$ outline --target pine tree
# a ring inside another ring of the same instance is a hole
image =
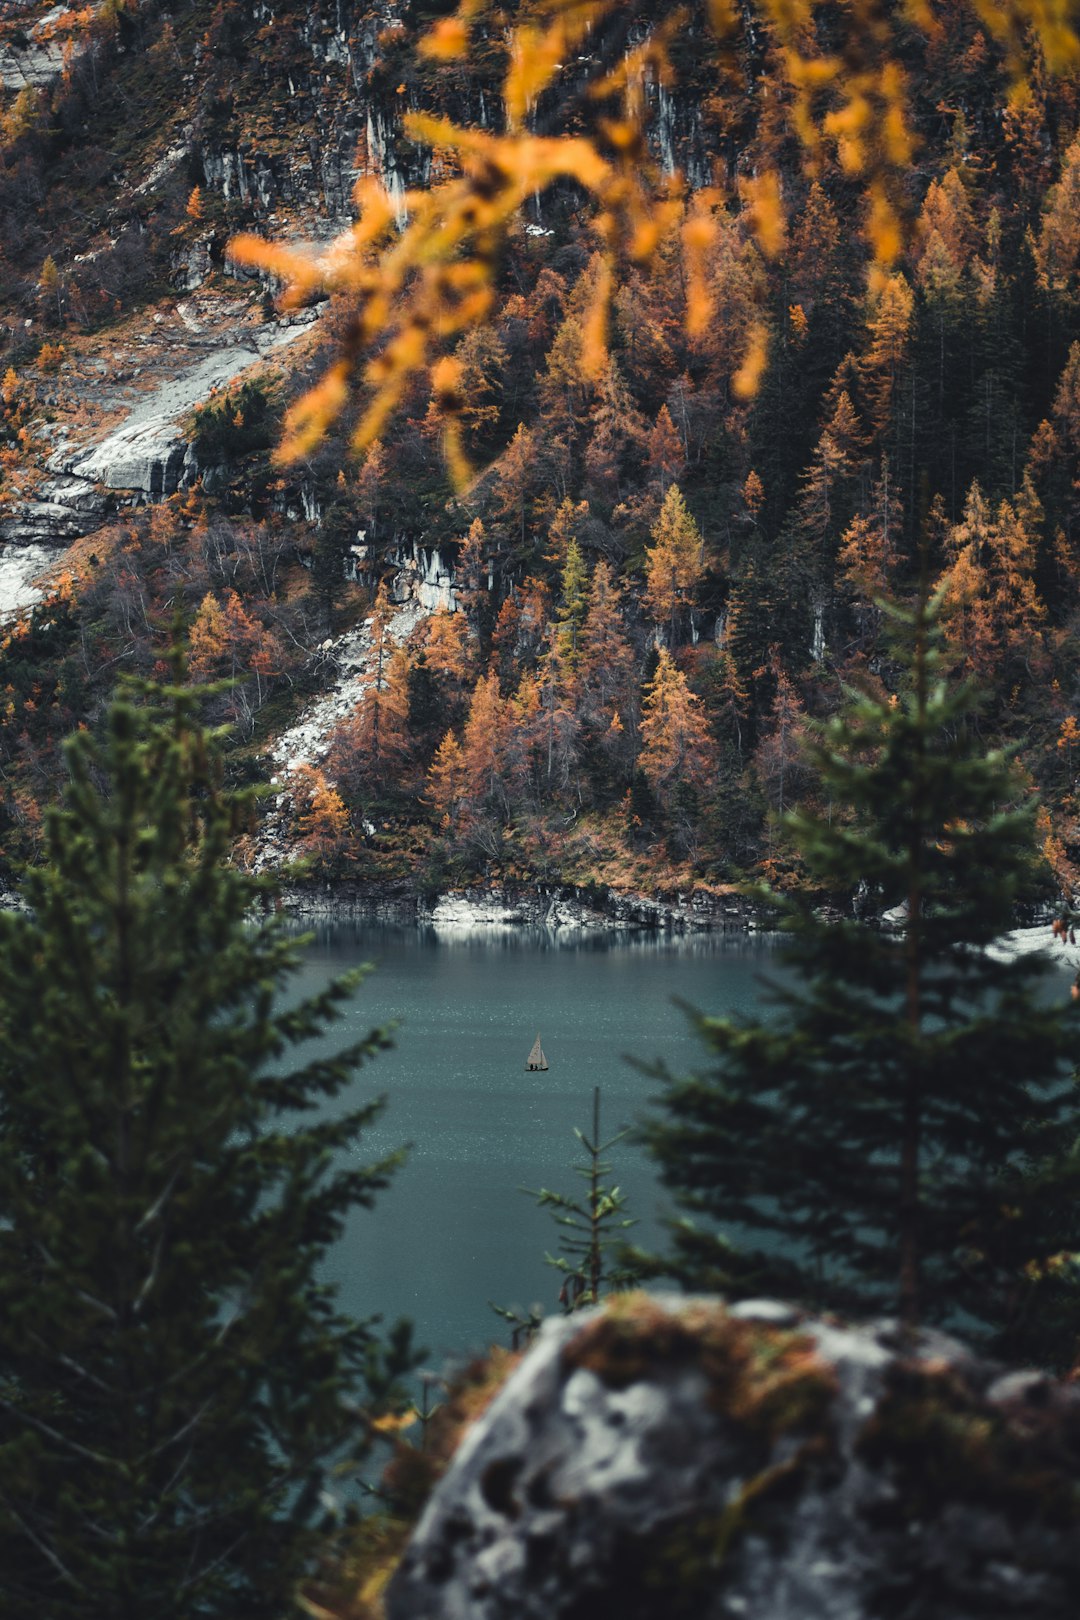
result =
[[[663,404],[646,439],[647,464],[651,479],[658,485],[661,499],[665,496],[669,487],[684,471],[686,458],[684,443],[673,423],[668,406]]]
[[[70,780],[64,804],[46,813],[46,862],[25,878],[26,911],[0,914],[0,1607],[6,1620],[127,1620],[162,1614],[173,1620],[279,1619],[305,1566],[330,1462],[359,1439],[352,1400],[380,1363],[370,1326],[343,1317],[320,1272],[351,1211],[370,1204],[395,1161],[365,1167],[352,1155],[378,1103],[314,1113],[343,1094],[358,1065],[387,1044],[378,1031],[330,1056],[289,1055],[325,1030],[356,980],[290,1006],[286,994],[299,949],[272,917],[252,918],[253,907],[273,891],[228,864],[231,842],[253,812],[252,796],[223,789],[218,741],[196,722],[200,694],[177,680],[173,686],[130,688],[110,705],[100,742],[81,732],[68,745]]]
[[[462,748],[452,731],[448,730],[438,747],[428,772],[425,801],[430,804],[441,824],[453,828],[465,791]]]
[[[877,601],[889,595],[898,569],[900,542],[903,523],[903,507],[896,495],[888,457],[882,456],[880,475],[873,486],[867,512],[856,515],[843,534],[837,557],[839,576],[855,595],[855,615],[860,631],[860,639],[870,641],[877,633],[881,616]]]
[[[1003,1336],[1015,1325],[1034,1262],[1080,1245],[1076,1191],[1032,1190],[1028,1167],[1051,1149],[1064,1152],[1076,1134],[1077,1104],[1062,1063],[1075,1039],[1069,1005],[1040,1006],[1033,992],[1046,964],[1030,956],[1002,961],[986,949],[1011,923],[1034,843],[1034,816],[1002,755],[984,751],[969,723],[972,692],[945,688],[934,608],[923,605],[907,616],[894,609],[906,682],[895,698],[879,690],[855,698],[825,730],[813,757],[831,804],[831,814],[791,816],[786,825],[808,872],[808,888],[785,910],[783,963],[792,978],[772,990],[778,1014],[772,1023],[699,1018],[699,1029],[717,1064],[712,1073],[668,1082],[664,1112],[647,1133],[665,1181],[692,1219],[674,1225],[674,1269],[694,1285],[718,1280],[737,1291],[779,1286],[825,1305],[897,1309],[904,1321],[968,1319]],[[860,914],[822,915],[822,892],[840,904],[858,889]],[[884,911],[904,907],[902,926],[881,926]],[[724,1240],[719,1225],[740,1234],[741,1251]]]
[[[626,634],[619,606],[619,594],[608,564],[602,560],[595,565],[590,585],[587,610],[579,639],[580,662],[579,671],[583,706],[586,719],[606,714],[612,704],[629,706],[634,675],[634,655]]]
[[[340,604],[346,588],[352,549],[357,532],[355,511],[347,496],[347,485],[343,473],[339,470],[336,497],[328,507],[316,534],[310,560],[310,591],[318,610],[323,636],[328,637],[333,633],[335,611]]]
[[[572,540],[581,546],[581,536],[589,520],[590,515],[588,501],[576,502],[566,498],[560,504],[552,517],[547,537],[548,548],[544,560],[560,571],[564,567],[569,546]]]
[[[1068,148],[1064,156],[1060,181],[1048,192],[1038,243],[1038,261],[1040,271],[1050,289],[1060,292],[1070,287],[1080,262],[1080,138]]]
[[[512,790],[513,766],[511,755],[511,735],[513,726],[508,703],[500,694],[497,674],[491,672],[486,678],[478,682],[473,692],[462,742],[461,769],[467,795],[476,805],[496,810],[504,817],[508,814]]]
[[[431,667],[425,651],[423,647],[409,663],[406,676],[407,712],[407,726],[411,735],[417,738],[423,752],[430,753],[439,737],[445,734],[448,707],[443,690],[443,682],[438,672]]]
[[[623,1262],[624,1233],[637,1223],[625,1214],[626,1198],[619,1186],[606,1183],[612,1169],[605,1156],[629,1134],[625,1129],[604,1141],[600,1133],[600,1087],[594,1087],[591,1134],[574,1127],[574,1134],[586,1154],[583,1162],[572,1167],[585,1184],[585,1192],[577,1197],[543,1188],[530,1193],[539,1208],[549,1210],[560,1231],[558,1254],[545,1253],[545,1263],[563,1275],[558,1301],[565,1315],[597,1304],[605,1294],[633,1285],[637,1273]],[[499,1314],[524,1326],[517,1314],[498,1310]]]
[[[769,800],[781,815],[806,784],[807,774],[803,743],[806,732],[806,716],[794,684],[780,665],[778,657],[774,657],[773,664],[776,692],[769,727],[756,752],[755,763]]]
[[[869,342],[862,366],[863,386],[870,402],[870,415],[876,432],[884,436],[895,417],[901,384],[909,367],[911,337],[914,315],[914,295],[903,275],[898,273],[888,277],[870,313],[867,324]]]
[[[1034,588],[1035,541],[1026,524],[1035,522],[1039,504],[1027,481],[1016,505],[1003,500],[992,516],[976,482],[970,489],[961,522],[950,531],[945,545],[953,561],[942,580],[944,599],[943,621],[970,669],[987,682],[1005,680],[1012,659],[1029,660],[1037,644],[1040,625],[1046,614]]]
[[[561,631],[553,627],[548,648],[535,673],[525,672],[518,689],[519,715],[514,726],[520,738],[527,742],[535,763],[532,777],[541,785],[543,796],[570,787],[578,761],[578,747],[581,729],[581,714],[575,702],[573,665],[565,651]]]
[[[291,773],[290,786],[303,852],[321,861],[329,860],[339,854],[348,835],[349,815],[340,794],[327,780],[323,772],[307,764],[301,764]]]
[[[680,612],[688,607],[692,610],[695,591],[703,572],[701,534],[678,486],[673,483],[665,497],[659,517],[652,531],[654,545],[646,550],[647,574],[644,602],[657,624],[667,626],[671,649],[675,647],[676,633]]]
[[[370,557],[376,555],[381,533],[381,518],[385,503],[385,494],[389,475],[388,456],[381,440],[376,438],[369,447],[355,482],[355,511],[360,527],[357,537],[366,541]]]
[[[500,420],[503,403],[504,380],[508,369],[508,356],[504,345],[496,332],[481,328],[469,332],[456,347],[455,358],[461,368],[458,387],[462,402],[458,415],[465,437],[465,450],[470,457],[486,459]]]
[[[967,267],[975,251],[978,230],[959,170],[953,167],[946,171],[941,181],[932,180],[927,190],[918,224],[918,233],[925,247],[935,235],[958,274]]]
[[[590,434],[584,457],[585,474],[595,503],[610,511],[621,497],[629,463],[640,460],[647,438],[647,429],[615,361],[610,359],[597,385],[596,398],[589,418]]]
[[[62,321],[63,313],[63,281],[54,258],[50,253],[46,258],[42,266],[38,284],[47,303],[51,304],[52,298],[56,299],[57,319],[58,323]]]
[[[581,656],[580,639],[588,604],[588,574],[577,539],[571,539],[568,544],[561,580],[561,594],[556,616],[557,642],[559,655],[570,675],[576,671]]]
[[[537,481],[537,460],[538,448],[534,434],[519,423],[512,439],[493,470],[491,490],[492,528],[494,534],[510,557],[522,558],[527,551],[530,503]]]
[[[480,639],[485,628],[490,605],[487,583],[486,556],[488,544],[483,524],[479,518],[473,520],[460,547],[456,572],[458,581],[456,595],[457,605],[473,634]]]
[[[851,312],[851,288],[856,282],[851,242],[845,240],[837,212],[817,180],[810,187],[803,212],[795,223],[792,235],[790,295],[806,313],[811,327],[804,366],[818,374],[833,369],[842,353]]]
[[[646,684],[642,705],[640,765],[654,791],[660,796],[667,795],[680,783],[703,787],[708,775],[712,754],[711,742],[700,699],[691,691],[685,677],[667,650],[661,648],[654,677]]]
[[[410,765],[414,744],[409,725],[409,665],[406,653],[400,648],[391,651],[377,663],[379,672],[364,692],[352,713],[333,729],[327,761],[330,772],[351,802],[367,802],[410,787]]]

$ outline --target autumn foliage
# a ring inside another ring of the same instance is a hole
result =
[[[777,165],[741,176],[733,189],[714,171],[711,184],[688,191],[678,174],[665,175],[652,158],[646,137],[645,82],[668,88],[675,80],[674,59],[692,25],[685,6],[628,0],[548,0],[511,23],[502,85],[503,129],[495,133],[421,111],[406,115],[405,134],[438,153],[449,177],[397,200],[377,179],[360,179],[356,189],[357,223],[318,259],[247,234],[234,238],[229,249],[237,262],[269,270],[286,284],[285,303],[293,307],[327,290],[347,295],[353,311],[339,356],[287,417],[283,461],[309,454],[341,416],[358,385],[366,398],[352,441],[359,450],[377,440],[416,374],[427,370],[450,475],[463,488],[473,475],[464,447],[465,370],[447,344],[486,327],[495,306],[497,265],[527,201],[562,183],[575,185],[591,198],[599,264],[581,320],[581,374],[596,382],[609,362],[608,328],[615,291],[628,268],[652,266],[665,239],[678,232],[686,294],[685,322],[689,335],[702,338],[720,312],[709,272],[731,208],[739,210],[764,259],[776,259],[788,245],[783,180]],[[892,275],[908,234],[907,177],[918,147],[902,44],[912,32],[932,51],[942,43],[954,0],[910,0],[893,8],[875,0],[853,0],[838,30],[823,0],[758,0],[744,13],[727,0],[709,0],[706,10],[716,74],[722,78],[738,72],[738,51],[748,31],[759,27],[767,38],[789,136],[798,144],[805,173],[814,179],[830,169],[862,187],[864,232],[872,254],[871,287],[896,299],[899,284]],[[1051,72],[1070,69],[1080,56],[1078,36],[1063,0],[970,0],[971,10],[1008,57],[1018,106],[1031,93],[1027,76],[1034,57]],[[493,20],[494,0],[463,0],[455,15],[440,20],[419,43],[420,54],[440,63],[462,62]],[[730,387],[743,400],[757,395],[768,363],[769,327],[761,312],[748,323]]]

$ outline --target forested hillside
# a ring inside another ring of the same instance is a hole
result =
[[[701,7],[671,40],[669,71],[640,70],[648,148],[668,196],[653,250],[621,266],[602,363],[596,364],[594,312],[601,259],[585,191],[565,178],[529,198],[494,269],[496,298],[485,324],[450,342],[455,398],[420,370],[360,457],[347,448],[363,397],[288,466],[271,459],[285,412],[348,342],[352,307],[345,291],[283,316],[274,279],[234,264],[226,244],[241,231],[316,250],[349,222],[353,180],[381,175],[399,212],[404,188],[453,173],[453,153],[407,140],[401,114],[421,107],[486,131],[500,130],[506,30],[489,19],[465,58],[442,63],[415,50],[439,6],[108,0],[75,13],[24,4],[1,23],[2,564],[52,564],[45,595],[14,602],[1,653],[4,860],[32,857],[64,734],[94,722],[119,669],[154,671],[178,610],[189,628],[195,676],[238,678],[220,711],[234,722],[233,769],[247,781],[285,770],[274,844],[312,853],[324,873],[438,886],[484,877],[656,889],[721,886],[752,872],[784,881],[776,813],[823,796],[799,740],[852,682],[891,687],[879,598],[911,595],[921,571],[945,593],[943,620],[952,662],[982,685],[981,735],[1014,743],[1042,802],[1048,888],[1074,889],[1080,842],[1072,794],[1080,744],[1080,81],[1028,36],[1025,74],[972,6],[945,0],[929,33],[892,6],[894,67],[909,86],[910,152],[891,202],[899,238],[883,252],[848,128],[838,123],[807,168],[786,52],[765,8],[748,10],[719,65]],[[319,747],[274,760],[272,746],[335,675],[335,648],[364,622],[365,678]],[[237,359],[184,404],[177,445],[161,434],[157,388],[224,348]],[[706,210],[708,321],[696,318],[684,227]],[[108,440],[138,410],[157,426],[119,463]],[[436,585],[404,614],[413,579]],[[268,858],[254,832],[241,853]]]

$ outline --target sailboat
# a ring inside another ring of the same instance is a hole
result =
[[[548,1063],[541,1046],[540,1037],[538,1033],[525,1065],[526,1071],[532,1072],[548,1070]]]

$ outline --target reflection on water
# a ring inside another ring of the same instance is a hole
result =
[[[745,955],[759,957],[769,952],[776,935],[738,930],[667,936],[651,931],[593,931],[525,925],[479,924],[474,926],[423,924],[413,925],[318,922],[306,927],[296,924],[296,931],[313,935],[316,947],[377,949],[379,942],[390,945],[410,939],[419,947],[439,946],[448,950],[490,953],[499,950],[526,954],[550,951],[598,954],[614,951],[636,954],[715,957]]]
[[[575,1128],[589,1122],[593,1085],[602,1087],[604,1135],[635,1123],[659,1084],[626,1060],[663,1060],[676,1073],[694,1068],[702,1053],[674,997],[711,1013],[756,1011],[760,1004],[759,974],[769,961],[769,940],[740,933],[669,938],[645,934],[583,934],[534,928],[433,929],[344,923],[316,925],[299,977],[301,991],[315,991],[337,974],[364,961],[376,964],[326,1047],[339,1046],[373,1025],[396,1022],[395,1049],[359,1073],[356,1097],[386,1092],[388,1108],[359,1151],[366,1160],[406,1141],[413,1144],[408,1164],[371,1213],[357,1213],[332,1260],[344,1304],[357,1315],[410,1316],[433,1355],[463,1353],[503,1333],[487,1302],[554,1305],[559,1280],[543,1263],[543,1252],[556,1246],[557,1231],[520,1188],[574,1190]],[[648,1160],[635,1145],[623,1142],[615,1151],[614,1177],[625,1190],[642,1241],[657,1240],[662,1196]],[[525,1060],[538,1031],[551,1067],[543,1074],[525,1074]]]

